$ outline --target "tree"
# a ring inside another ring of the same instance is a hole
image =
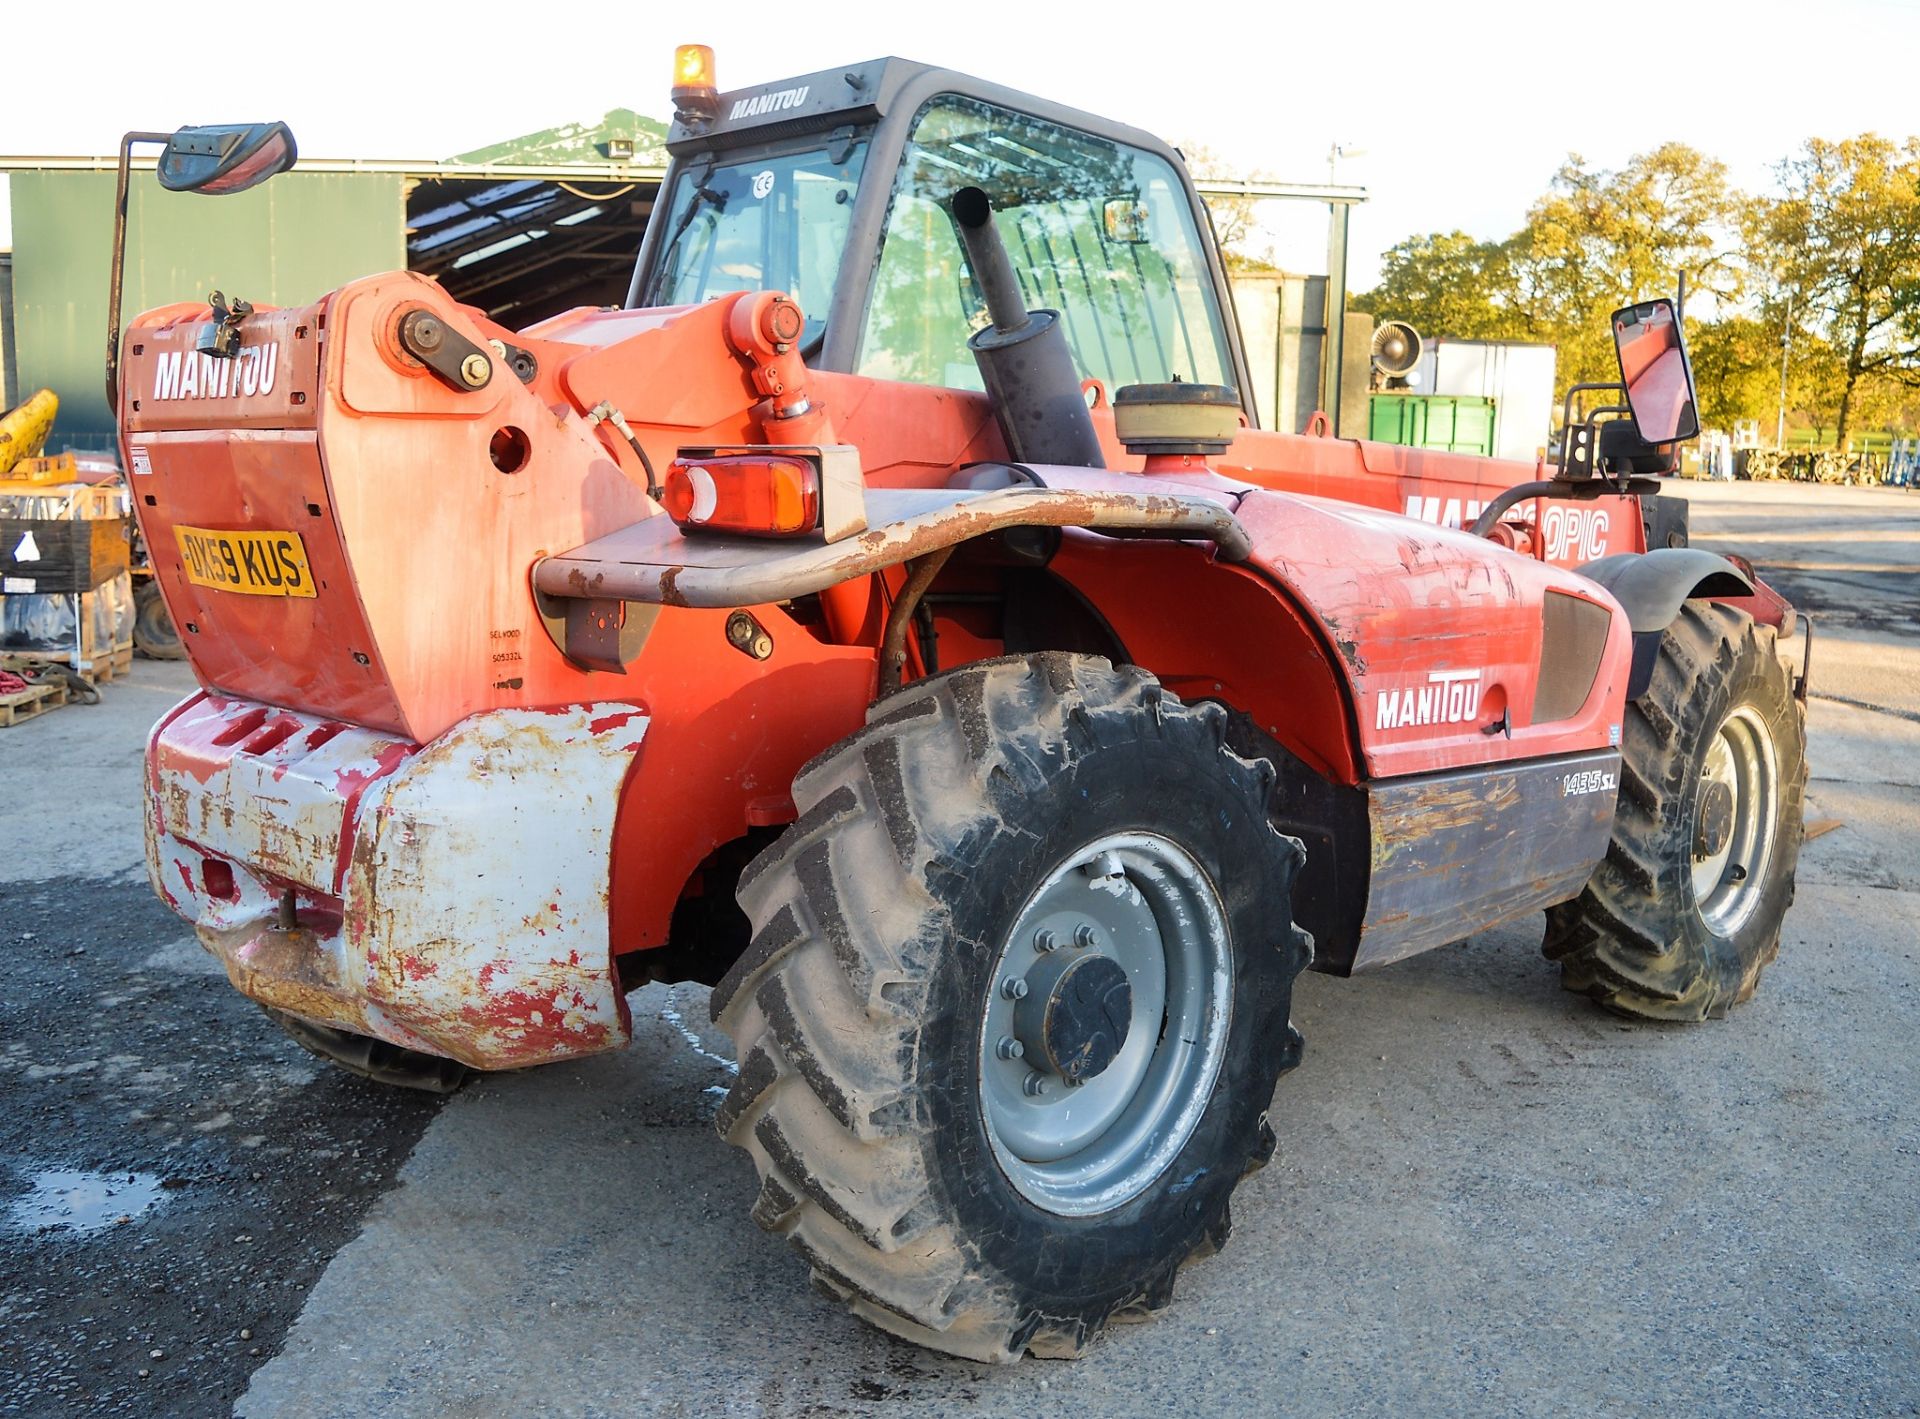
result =
[[[1633,157],[1617,172],[1593,167],[1577,154],[1569,156],[1508,246],[1515,275],[1515,300],[1530,329],[1550,332],[1561,348],[1560,373],[1564,382],[1618,378],[1606,317],[1615,309],[1653,294],[1673,291],[1679,271],[1686,271],[1691,292],[1730,303],[1742,292],[1741,268],[1731,236],[1743,198],[1728,184],[1725,165],[1682,143],[1668,143]]]
[[[1758,422],[1770,438],[1779,406],[1780,327],[1749,316],[1731,315],[1710,322],[1688,321],[1686,341],[1696,383],[1701,422],[1708,427],[1729,428],[1745,418]]]
[[[1372,291],[1354,297],[1352,307],[1384,319],[1406,320],[1424,333],[1462,339],[1522,339],[1521,319],[1513,304],[1513,274],[1505,245],[1480,241],[1457,231],[1409,237],[1384,253],[1381,281]]]
[[[1272,270],[1272,240],[1263,240],[1256,199],[1210,195],[1203,198],[1209,212],[1223,263],[1230,270]],[[1196,180],[1246,178],[1254,181],[1271,179],[1271,174],[1262,170],[1249,173],[1232,169],[1210,145],[1183,142],[1179,147],[1190,173]]]
[[[1870,133],[1837,142],[1810,138],[1801,154],[1782,163],[1778,170],[1784,197],[1768,205],[1756,230],[1756,257],[1808,313],[1836,351],[1840,373],[1836,438],[1846,451],[1861,400],[1875,383],[1891,382],[1920,387],[1920,140],[1910,139],[1902,146]]]
[[[1380,285],[1354,301],[1356,308],[1408,321],[1436,336],[1552,342],[1558,346],[1561,383],[1618,378],[1607,319],[1612,310],[1648,295],[1671,291],[1681,269],[1695,292],[1731,302],[1741,291],[1741,270],[1731,233],[1741,200],[1728,183],[1724,165],[1683,144],[1669,143],[1634,157],[1617,172],[1592,166],[1575,153],[1564,162],[1518,232],[1503,241],[1481,241],[1459,231],[1411,237],[1386,252]]]

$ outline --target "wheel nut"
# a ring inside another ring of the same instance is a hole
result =
[[[1004,1036],[997,1042],[996,1049],[997,1056],[1004,1060],[1018,1060],[1024,1055],[1024,1046],[1021,1041],[1011,1036]]]
[[[1029,988],[1027,983],[1023,978],[1015,976],[1006,978],[1002,983],[1002,993],[1007,999],[1018,1000],[1023,998],[1028,994]]]
[[[1023,1086],[1024,1093],[1031,1097],[1037,1097],[1044,1096],[1048,1089],[1048,1081],[1045,1075],[1038,1071],[1033,1071],[1028,1074]]]
[[[1083,923],[1076,928],[1074,935],[1074,943],[1076,947],[1087,948],[1095,945],[1098,939],[1098,934],[1091,924]]]
[[[1036,933],[1033,943],[1036,950],[1043,953],[1050,952],[1058,948],[1061,943],[1056,935],[1052,930],[1043,928]]]

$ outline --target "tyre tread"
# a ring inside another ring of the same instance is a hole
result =
[[[917,961],[947,946],[936,891],[941,873],[957,870],[945,849],[991,826],[997,796],[1047,781],[1050,754],[1097,741],[1113,712],[1150,708],[1161,733],[1225,733],[1225,716],[1217,706],[1186,706],[1166,696],[1152,676],[1088,657],[1049,654],[982,661],[908,686],[875,706],[865,727],[809,764],[794,783],[801,818],[742,877],[741,902],[757,926],[752,946],[714,992],[713,1019],[733,1037],[745,1063],[717,1119],[723,1136],[748,1151],[764,1183],[754,1220],[787,1238],[812,1269],[817,1287],[889,1333],[968,1358],[1004,1362],[1023,1354],[1077,1355],[1110,1316],[1062,1318],[1023,1308],[943,1213],[920,1143],[931,1112],[912,1084]],[[1180,1258],[1112,1307],[1115,1314],[1157,1310],[1168,1304]],[[1245,1142],[1244,1171],[1260,1167],[1273,1150],[1264,1116]],[[855,932],[849,921],[898,911],[898,930]],[[1215,1226],[1193,1256],[1216,1250],[1225,1232]],[[1008,733],[1014,725],[1066,733]]]

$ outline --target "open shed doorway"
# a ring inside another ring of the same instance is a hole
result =
[[[497,179],[442,176],[418,180],[406,197],[408,267],[439,281],[455,299],[516,330],[578,306],[616,306],[623,303],[644,230],[660,187],[657,181],[608,182],[591,180]]]

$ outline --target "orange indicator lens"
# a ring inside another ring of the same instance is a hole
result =
[[[819,528],[819,476],[813,465],[804,459],[776,456],[724,456],[694,460],[676,459],[669,467],[661,499],[668,513],[682,528],[753,536],[790,537],[810,534]]]

